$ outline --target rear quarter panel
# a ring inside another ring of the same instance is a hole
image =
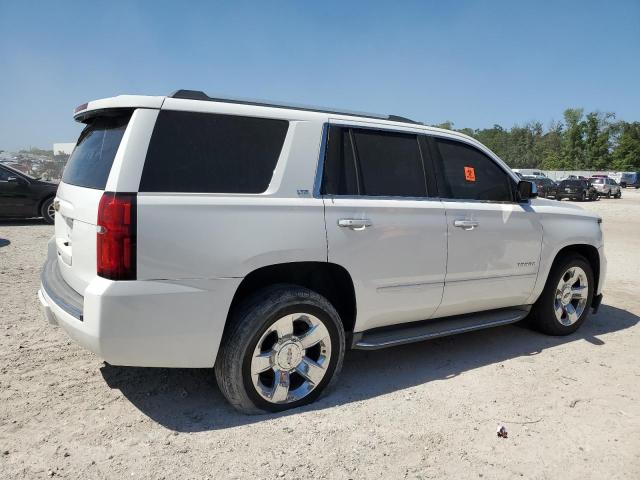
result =
[[[138,193],[138,279],[190,279],[244,277],[255,269],[268,265],[299,261],[327,261],[327,248],[323,201],[312,196],[323,121],[292,121],[268,190],[262,194],[188,193]]]

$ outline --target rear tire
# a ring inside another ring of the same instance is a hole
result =
[[[620,190],[616,193],[615,197],[616,199],[620,199],[621,197],[621,190]]]
[[[323,391],[335,381],[342,366],[345,349],[345,333],[338,313],[328,300],[314,291],[295,285],[280,284],[260,290],[241,303],[230,316],[222,341],[214,369],[219,387],[226,399],[239,411],[249,414],[281,411],[311,403],[318,398]]]
[[[45,200],[42,205],[40,211],[42,217],[47,224],[54,224],[55,218],[55,211],[53,207],[54,198],[50,197]]]
[[[561,336],[568,335],[576,331],[587,318],[594,294],[595,282],[592,268],[584,256],[577,254],[570,254],[558,260],[551,269],[543,291],[531,310],[529,321],[530,325],[537,330],[548,335]]]

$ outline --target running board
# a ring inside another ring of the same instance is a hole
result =
[[[352,349],[372,350],[384,348],[447,336],[481,329],[514,323],[526,317],[531,309],[530,304],[525,306],[480,312],[472,314],[447,317],[430,320],[414,322],[379,328],[353,334]]]

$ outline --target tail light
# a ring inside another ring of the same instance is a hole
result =
[[[113,280],[136,280],[136,193],[120,193],[106,192],[102,195],[99,205],[97,223],[97,275]]]

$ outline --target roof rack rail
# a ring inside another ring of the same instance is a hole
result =
[[[405,117],[394,115],[382,115],[343,110],[330,109],[326,108],[280,103],[272,103],[264,101],[256,100],[233,98],[210,97],[202,91],[181,89],[169,94],[169,98],[219,102],[278,108],[324,113],[355,116],[413,124],[423,125],[423,123]]]

